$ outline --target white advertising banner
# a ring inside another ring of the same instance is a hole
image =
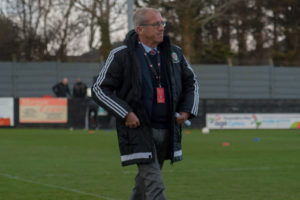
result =
[[[300,113],[261,113],[231,113],[207,113],[206,116],[206,124],[208,128],[213,129],[300,129]]]
[[[14,126],[14,99],[12,98],[0,98],[0,126]]]

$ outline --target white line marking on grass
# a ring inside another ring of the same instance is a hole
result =
[[[10,179],[12,179],[24,182],[29,183],[40,185],[52,188],[59,189],[75,193],[88,196],[91,196],[107,200],[118,200],[113,198],[105,196],[92,193],[90,193],[82,191],[75,189],[65,187],[61,186],[54,185],[52,184],[42,183],[30,180],[17,176],[9,175],[11,174],[0,173],[0,176]]]

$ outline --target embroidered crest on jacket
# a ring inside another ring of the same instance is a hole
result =
[[[173,63],[179,63],[179,58],[176,52],[172,52],[171,55]]]

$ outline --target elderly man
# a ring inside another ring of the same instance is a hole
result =
[[[140,8],[135,12],[134,17],[135,30],[130,31],[127,35],[123,45],[112,50],[93,87],[93,96],[96,102],[115,115],[117,119],[117,128],[119,145],[122,165],[138,164],[138,173],[135,179],[135,186],[132,193],[131,200],[162,200],[166,199],[164,192],[164,185],[161,171],[164,161],[169,159],[172,163],[182,159],[181,142],[181,124],[188,119],[197,115],[199,98],[197,81],[192,69],[187,62],[180,48],[170,44],[169,38],[164,35],[165,24],[159,11],[152,8]],[[176,118],[175,113],[179,113]]]

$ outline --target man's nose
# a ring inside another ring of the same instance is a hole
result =
[[[161,25],[160,23],[159,30],[164,30],[165,28],[162,23]]]

